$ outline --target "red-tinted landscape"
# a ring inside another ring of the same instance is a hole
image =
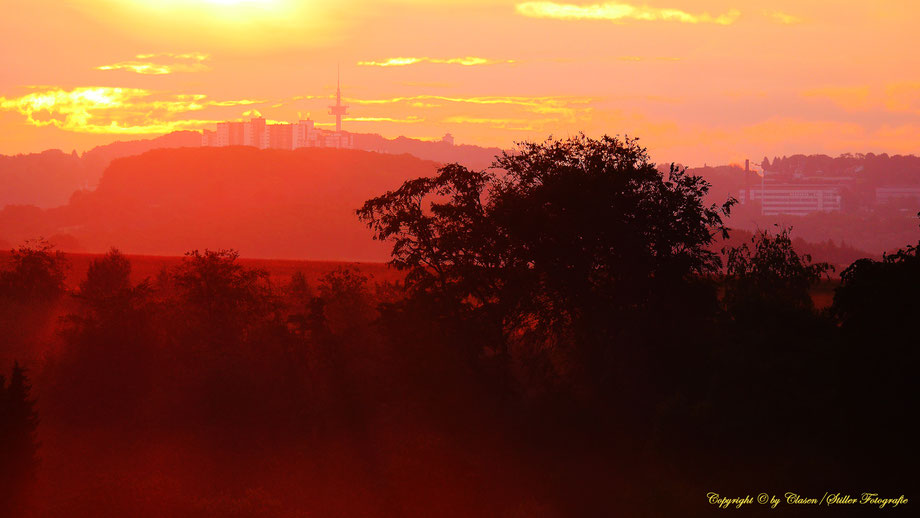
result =
[[[907,2],[669,0],[629,1],[279,0],[29,0],[0,8],[0,518],[416,518],[443,517],[548,518],[910,514],[916,505],[920,240],[920,70],[916,24],[920,6]]]

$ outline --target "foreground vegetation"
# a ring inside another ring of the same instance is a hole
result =
[[[190,251],[181,262],[139,282],[131,280],[132,263],[116,250],[93,261],[79,287],[68,291],[64,283],[66,257],[37,242],[14,251],[0,277],[0,308],[7,358],[28,359],[29,372],[15,364],[2,392],[3,454],[2,495],[21,513],[42,516],[594,516],[611,515],[680,516],[707,513],[706,492],[746,493],[868,488],[904,494],[917,431],[909,410],[916,407],[916,297],[904,287],[920,287],[920,256],[915,246],[877,260],[858,260],[843,271],[831,307],[816,310],[809,293],[830,268],[796,252],[787,231],[761,234],[721,255],[710,248],[733,204],[705,205],[706,183],[678,169],[660,173],[633,140],[577,138],[524,146],[498,159],[502,175],[451,165],[369,201],[357,212],[379,238],[393,244],[393,266],[406,273],[403,281],[372,284],[360,270],[339,268],[310,283],[302,274],[279,286],[262,269],[241,265],[234,250]]]

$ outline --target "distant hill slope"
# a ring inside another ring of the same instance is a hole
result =
[[[0,155],[0,208],[9,205],[32,205],[43,208],[65,205],[75,191],[95,188],[104,170],[114,159],[137,155],[155,149],[190,147],[200,147],[201,133],[194,131],[179,131],[151,139],[118,142],[96,147],[80,156],[75,153],[68,154],[60,150],[50,150],[40,153],[10,156]],[[376,134],[355,134],[356,149],[392,154],[407,153],[423,159],[444,163],[458,162],[471,168],[482,169],[490,166],[495,156],[501,153],[500,148],[487,148],[470,145],[452,145],[439,141],[426,141],[404,137],[388,139]]]
[[[454,145],[441,141],[426,141],[404,137],[388,139],[376,134],[355,134],[355,147],[359,149],[394,154],[407,153],[423,159],[435,161],[443,164],[456,162],[473,169],[484,169],[490,167],[496,156],[501,154],[502,150],[496,147],[482,147],[471,145]]]
[[[80,156],[75,153],[65,153],[60,150],[49,150],[39,153],[9,156],[0,155],[0,208],[9,205],[32,205],[45,208],[64,205],[76,191],[95,187],[105,169],[113,159],[140,154],[153,149],[200,146],[200,133],[192,131],[182,131],[168,134],[157,138],[114,143],[94,148]]]
[[[0,237],[13,244],[38,236],[73,236],[85,251],[102,251],[114,245],[129,253],[177,255],[194,248],[236,248],[247,257],[369,261],[382,261],[388,259],[388,245],[372,240],[370,231],[354,216],[354,210],[369,198],[398,187],[405,179],[434,174],[438,164],[406,155],[391,155],[354,150],[304,149],[294,151],[262,150],[246,147],[161,149],[113,161],[104,173],[97,190],[77,193],[66,206],[44,210],[32,207],[8,207],[0,211]]]
[[[36,205],[46,207],[60,205],[66,202],[74,191],[88,186],[93,174],[86,169],[85,164],[78,155],[65,153],[60,150],[48,150],[43,152],[23,155],[9,156],[0,155],[0,207],[13,204]]]

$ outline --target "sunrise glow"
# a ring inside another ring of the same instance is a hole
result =
[[[690,1],[654,2],[557,1],[443,2],[408,0],[368,3],[348,0],[338,3],[242,0],[77,0],[67,4],[38,0],[0,20],[0,28],[23,49],[35,49],[29,60],[8,54],[0,84],[0,127],[17,128],[15,140],[0,141],[0,153],[39,150],[52,130],[65,148],[105,142],[104,135],[202,127],[203,121],[238,120],[251,107],[273,120],[291,121],[308,112],[318,119],[335,97],[336,68],[341,70],[342,91],[354,129],[394,137],[404,133],[432,139],[449,132],[464,142],[499,146],[524,136],[578,132],[639,134],[662,155],[698,164],[717,159],[737,161],[746,154],[778,154],[801,151],[843,152],[855,147],[905,153],[920,135],[917,102],[920,80],[912,55],[905,53],[914,32],[905,24],[919,12],[909,4],[878,6],[866,3],[837,10],[832,3]],[[23,29],[36,17],[60,24],[73,54],[53,53],[38,42],[38,33]],[[90,105],[73,94],[99,88],[122,91],[117,108]],[[52,111],[37,112],[33,99],[56,92]],[[213,101],[251,100],[246,109]],[[213,102],[195,104],[182,100],[198,94]],[[151,101],[172,103],[168,111]]]
[[[920,0],[10,0],[0,6],[0,518],[518,518],[827,516],[917,513],[915,462],[920,258]]]

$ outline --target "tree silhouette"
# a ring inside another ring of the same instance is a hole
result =
[[[268,274],[265,270],[244,267],[237,262],[239,255],[236,250],[206,250],[202,253],[196,250],[187,253],[181,264],[176,268],[171,277],[177,288],[191,325],[204,333],[203,339],[214,343],[241,338],[243,329],[268,316],[274,309],[274,302],[268,282]]]
[[[3,331],[3,343],[0,347],[0,358],[9,361],[15,358],[30,358],[33,354],[33,338],[41,329],[46,328],[55,317],[55,306],[67,289],[64,284],[67,261],[61,252],[53,250],[53,245],[40,239],[35,241],[28,241],[18,248],[11,251],[4,266],[0,270],[0,327]]]
[[[367,287],[368,278],[355,268],[338,267],[324,275],[320,280],[317,291],[322,303],[323,312],[322,317],[329,331],[338,335],[365,327],[372,321],[374,316],[372,300]]]
[[[788,311],[809,310],[814,307],[809,290],[833,267],[826,262],[812,263],[810,254],[800,255],[794,248],[790,235],[790,229],[784,228],[774,235],[762,230],[750,239],[754,249],[746,244],[727,249],[724,302],[729,312],[737,316],[744,312],[752,318],[765,311]]]
[[[920,304],[914,292],[904,288],[920,286],[920,246],[909,246],[891,254],[885,254],[881,261],[870,259],[859,259],[841,273],[841,285],[835,294],[833,311],[844,327],[875,328],[880,332],[892,331],[896,335],[904,334],[913,327],[920,312]]]
[[[102,258],[93,259],[88,269],[86,279],[81,282],[79,294],[86,299],[93,301],[98,301],[118,295],[131,288],[130,276],[131,272],[131,263],[118,249],[113,248]]]
[[[158,338],[165,331],[155,319],[158,312],[148,280],[133,286],[130,280],[131,262],[114,247],[103,256],[92,260],[85,278],[74,295],[74,312],[60,319],[63,324],[58,333],[66,347],[46,366],[55,397],[45,399],[45,408],[54,408],[57,416],[69,423],[106,423],[125,420],[138,410],[138,401],[149,394],[155,368],[153,360]]]
[[[41,239],[36,241],[30,241],[11,251],[8,267],[0,272],[0,295],[25,303],[46,303],[55,300],[63,293],[65,288],[64,284],[66,264],[63,253],[53,250],[53,245]]]
[[[881,260],[859,259],[841,273],[841,283],[835,294],[831,311],[839,322],[843,340],[840,345],[841,375],[846,381],[842,395],[854,408],[874,408],[882,418],[875,420],[862,420],[851,427],[852,441],[870,441],[878,444],[879,449],[898,459],[915,458],[917,451],[915,438],[918,432],[916,421],[905,408],[916,408],[918,388],[916,369],[920,356],[917,345],[917,323],[920,319],[920,299],[916,296],[920,283],[920,245],[905,248],[884,256]],[[906,463],[901,464],[902,469],[910,469]]]
[[[789,229],[783,228],[774,234],[764,230],[751,237],[751,243],[723,250],[727,255],[726,270],[723,280],[725,314],[719,324],[717,345],[710,347],[708,404],[714,408],[706,427],[721,434],[709,439],[729,447],[745,448],[752,441],[761,441],[771,446],[763,448],[764,459],[783,452],[806,447],[800,435],[789,435],[792,439],[771,439],[779,429],[818,430],[826,434],[827,419],[807,410],[829,405],[833,400],[828,395],[838,381],[834,376],[833,338],[835,329],[832,321],[814,307],[810,291],[831,268],[827,263],[812,263],[809,254],[799,254],[793,246]],[[763,409],[781,407],[789,411],[779,417],[771,415]]]
[[[0,375],[0,460],[0,500],[2,508],[12,512],[11,516],[17,515],[27,505],[31,488],[35,478],[38,461],[38,444],[36,434],[38,423],[38,418],[31,395],[31,387],[25,369],[17,363],[13,365],[9,385]]]
[[[683,313],[673,309],[695,299],[688,307],[715,308],[715,292],[698,288],[697,278],[717,272],[721,259],[708,248],[716,234],[727,232],[722,222],[734,201],[709,206],[702,201],[710,186],[702,179],[672,166],[667,174],[659,171],[636,140],[605,136],[597,141],[583,135],[567,139],[521,144],[517,150],[498,157],[492,171],[472,171],[455,163],[441,168],[435,177],[406,181],[400,188],[366,202],[357,212],[378,239],[393,241],[391,265],[407,271],[407,286],[411,291],[437,297],[465,310],[469,321],[462,325],[478,330],[472,342],[493,349],[493,356],[506,357],[508,340],[529,341],[534,348],[571,340],[584,354],[584,365],[608,365],[612,346],[638,343],[661,325],[652,325],[651,318],[678,317]]]

